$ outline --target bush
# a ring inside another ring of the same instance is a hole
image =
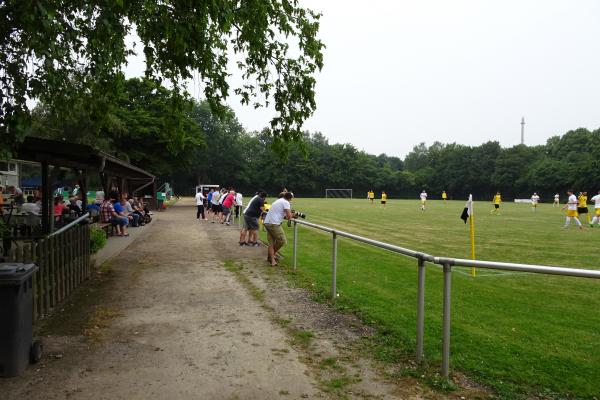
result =
[[[94,225],[91,225],[90,230],[90,243],[91,241],[90,248],[92,253],[95,253],[104,247],[107,241],[106,234],[104,230],[99,228]]]

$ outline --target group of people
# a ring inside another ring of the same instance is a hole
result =
[[[201,188],[198,188],[195,197],[197,207],[197,211],[196,215],[197,219],[208,220],[205,214],[212,214],[212,219],[211,223],[219,223],[227,225],[231,225],[231,218],[234,213],[236,217],[240,217],[240,213],[243,205],[243,195],[232,188],[212,188],[205,194]]]
[[[103,191],[96,192],[96,198],[94,202],[88,206],[88,209],[95,214],[97,213],[101,223],[108,223],[114,226],[116,231],[116,236],[129,236],[128,227],[134,227],[143,226],[152,220],[151,213],[140,197],[121,196],[116,190],[112,190],[106,198]]]
[[[387,195],[385,191],[381,191],[381,208],[385,208],[387,203]],[[367,199],[369,200],[371,204],[374,204],[375,194],[373,190],[369,190],[367,194]]]
[[[266,203],[267,191],[259,190],[250,200],[244,209],[243,206],[243,195],[232,188],[222,189],[211,189],[205,194],[199,187],[195,197],[197,209],[196,214],[197,219],[207,220],[206,213],[212,214],[213,222],[218,222],[230,226],[232,213],[243,218],[243,226],[240,232],[239,241],[239,246],[260,247],[258,239],[258,233],[261,223],[266,231],[268,240],[267,261],[271,266],[278,266],[278,261],[277,253],[287,242],[285,233],[281,226],[283,220],[290,220],[296,217],[291,208],[294,195],[285,189],[279,194],[278,199],[271,204]]]
[[[590,217],[587,204],[588,200],[587,192],[579,192],[578,196],[575,196],[574,191],[571,189],[567,191],[568,199],[562,210],[566,209],[567,213],[564,228],[567,228],[573,219],[580,229],[584,229],[579,218],[580,215],[585,214],[587,218],[587,222],[591,228],[597,223],[600,225],[600,190],[598,194],[592,197],[591,200],[594,204],[594,208],[595,210],[593,219]],[[555,202],[557,200],[555,195]]]

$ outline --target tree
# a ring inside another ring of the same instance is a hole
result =
[[[226,111],[221,102],[230,95],[228,63],[235,60],[246,83],[232,90],[241,97],[243,103],[258,107],[272,104],[276,114],[271,121],[270,131],[277,142],[300,139],[302,123],[315,111],[314,74],[323,66],[322,43],[317,37],[320,15],[299,6],[297,0],[263,0],[254,2],[234,0],[207,1],[107,0],[69,0],[59,1],[5,0],[0,3],[0,117],[1,149],[5,152],[14,148],[29,130],[31,122],[27,100],[34,99],[43,101],[50,111],[64,119],[71,115],[72,98],[78,97],[84,101],[92,123],[101,125],[108,107],[117,101],[123,66],[134,49],[127,46],[125,37],[134,32],[139,36],[146,61],[146,77],[157,82],[166,80],[172,85],[174,97],[181,96],[185,80],[197,76],[201,79],[203,92],[212,109],[219,114]]]

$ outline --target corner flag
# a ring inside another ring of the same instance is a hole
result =
[[[470,194],[467,202],[462,212],[460,217],[466,225],[468,219],[470,223],[470,231],[471,253],[471,258],[475,261],[475,247],[474,224],[474,220],[473,203],[472,194]],[[472,276],[475,276],[476,274],[475,268],[472,268]]]

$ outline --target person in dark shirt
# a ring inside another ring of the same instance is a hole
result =
[[[244,212],[244,226],[240,233],[240,237],[239,242],[240,246],[244,246],[244,245],[257,247],[260,246],[257,241],[257,234],[259,227],[258,219],[264,210],[263,207],[267,194],[264,190],[260,190],[256,194],[249,202]],[[246,241],[246,234],[248,238]]]

